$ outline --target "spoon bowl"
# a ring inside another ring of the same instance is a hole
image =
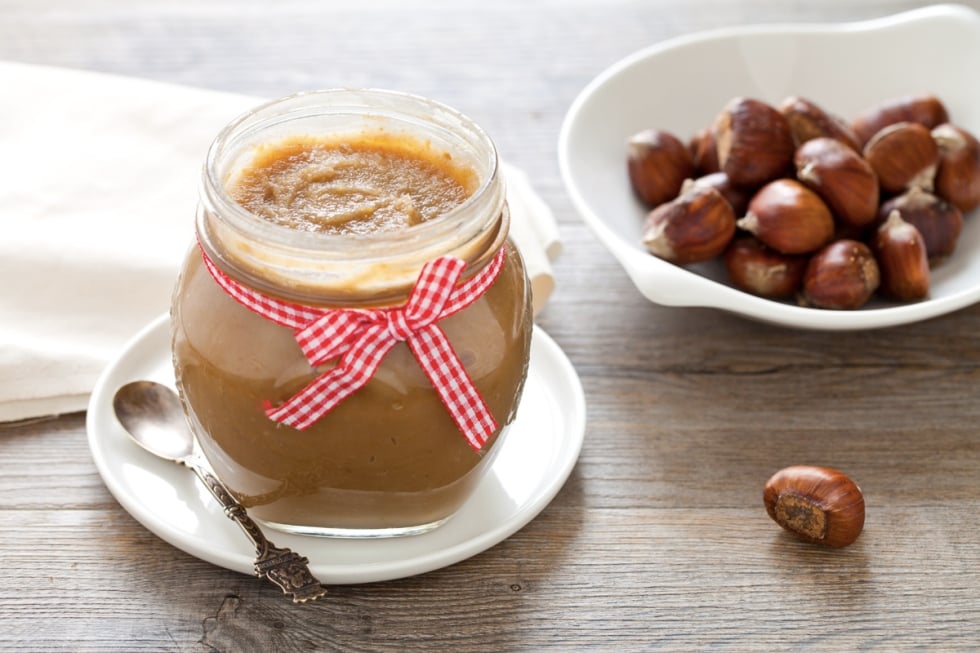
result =
[[[151,453],[159,457],[178,462],[194,454],[195,439],[187,425],[184,412],[178,396],[173,390],[159,383],[141,380],[128,383],[119,388],[113,399],[113,408],[120,422],[135,442]]]

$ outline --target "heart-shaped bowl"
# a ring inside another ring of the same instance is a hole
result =
[[[626,171],[626,142],[632,134],[649,127],[668,130],[684,140],[709,124],[732,97],[753,97],[776,105],[788,96],[805,96],[834,114],[848,118],[888,99],[931,92],[944,102],[952,122],[980,136],[980,14],[959,5],[938,5],[878,19],[842,24],[791,24],[736,27],[684,36],[645,48],[612,65],[585,87],[568,109],[558,141],[559,162],[564,183],[578,212],[604,246],[609,249],[647,300],[663,305],[712,307],[778,325],[817,330],[854,330],[887,327],[924,320],[971,305],[980,297],[980,210],[969,212],[954,255],[932,270],[928,298],[907,304],[875,298],[861,309],[850,311],[824,310],[755,296],[731,286],[720,260],[681,267],[649,255],[639,237],[647,209],[634,197]]]

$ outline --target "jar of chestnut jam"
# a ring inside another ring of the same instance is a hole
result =
[[[508,238],[509,214],[496,149],[487,134],[471,120],[438,102],[408,94],[371,90],[327,90],[299,94],[264,105],[230,123],[211,145],[203,171],[195,244],[188,253],[177,282],[172,305],[172,352],[177,384],[191,425],[216,475],[260,523],[289,532],[329,536],[374,537],[423,533],[447,521],[473,492],[516,413],[527,370],[531,335],[530,290],[522,259]],[[434,309],[426,292],[445,303]]]

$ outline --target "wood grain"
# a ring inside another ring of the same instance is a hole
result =
[[[105,489],[89,456],[82,414],[0,428],[0,555],[6,577],[0,588],[0,650],[7,651],[826,651],[976,650],[980,645],[980,434],[980,306],[902,328],[856,333],[816,333],[781,329],[702,309],[675,309],[648,304],[576,217],[559,180],[555,149],[560,122],[572,98],[599,70],[640,47],[675,35],[738,23],[842,20],[880,16],[926,3],[889,0],[734,1],[702,0],[613,1],[385,2],[248,1],[0,0],[0,58],[104,71],[265,96],[324,86],[365,85],[407,90],[441,99],[473,116],[492,133],[506,159],[525,169],[560,221],[566,251],[556,267],[559,287],[539,321],[573,360],[588,394],[588,433],[579,464],[555,501],[514,537],[462,563],[421,576],[384,583],[334,587],[326,601],[295,607],[262,582],[203,563],[156,538],[129,516]],[[761,505],[762,485],[777,468],[802,462],[840,467],[863,486],[869,515],[864,533],[852,547],[833,552],[799,543],[770,522]]]

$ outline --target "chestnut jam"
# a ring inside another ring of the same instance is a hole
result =
[[[527,370],[531,333],[530,289],[521,257],[508,238],[509,215],[495,149],[487,135],[467,117],[430,100],[398,93],[342,90],[301,94],[265,105],[233,122],[215,139],[206,162],[196,226],[197,243],[185,260],[174,294],[172,343],[176,380],[191,424],[216,475],[260,522],[286,531],[327,536],[387,536],[426,532],[450,518],[473,492],[515,416]],[[463,282],[486,270],[503,249],[503,265],[494,283],[470,305],[437,322],[498,426],[480,448],[470,445],[406,341],[396,342],[367,382],[302,431],[272,420],[266,409],[284,403],[336,363],[311,364],[297,342],[295,331],[247,308],[221,287],[203,263],[206,256],[225,277],[266,297],[319,310],[385,310],[403,307],[425,264],[446,254],[464,261]]]

